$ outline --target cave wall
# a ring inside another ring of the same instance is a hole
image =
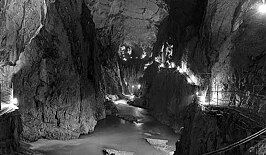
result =
[[[168,9],[166,4],[161,0],[157,1],[157,0],[146,1],[140,0],[127,0],[123,1],[115,0],[97,0],[95,1],[88,1],[88,5],[92,12],[94,21],[97,29],[100,30],[100,33],[105,33],[105,36],[111,36],[112,43],[115,45],[117,50],[119,45],[124,43],[128,44],[132,47],[136,46],[136,48],[144,49],[152,49],[153,44],[156,40],[156,36],[158,29],[157,27],[161,22],[168,14]]]
[[[198,155],[212,152],[230,145],[239,141],[262,129],[265,123],[263,116],[251,112],[243,109],[239,109],[241,113],[238,111],[233,109],[221,108],[217,111],[202,111],[200,107],[195,103],[194,103],[186,107],[184,114],[184,126],[181,137],[179,142],[177,142],[177,147],[175,153],[177,155]],[[248,149],[255,145],[260,138],[256,138],[254,139],[234,148],[224,151],[218,154],[234,155],[253,154],[256,153]]]
[[[62,0],[52,1],[6,1],[5,8],[5,22],[1,26],[2,31],[1,36],[2,42],[1,46],[7,52],[13,54],[18,54],[19,58],[14,67],[12,82],[14,86],[14,95],[18,98],[23,126],[22,139],[32,141],[39,138],[58,139],[65,139],[78,138],[80,134],[87,134],[93,131],[98,119],[104,118],[105,114],[103,106],[103,96],[101,92],[100,78],[101,70],[99,62],[96,58],[98,57],[95,31],[95,27],[89,10],[85,2],[73,0],[67,1]],[[24,42],[18,42],[21,38],[25,37]],[[20,27],[15,23],[22,23]],[[13,46],[14,51],[8,49]],[[23,10],[25,15],[20,15]]]
[[[0,154],[16,154],[19,152],[20,148],[20,135],[22,131],[22,125],[20,115],[18,111],[15,111],[15,112],[3,115],[0,119],[0,127],[1,125],[0,132]]]
[[[238,1],[224,0],[215,0],[201,1],[193,0],[184,2],[182,1],[172,1],[170,0],[165,2],[170,6],[169,16],[165,18],[158,31],[157,41],[154,45],[153,53],[160,51],[163,43],[166,41],[174,45],[173,56],[174,62],[179,65],[183,55],[187,54],[188,62],[188,66],[195,74],[204,78],[203,85],[204,88],[209,87],[211,91],[217,85],[219,85],[218,91],[240,91],[243,92],[235,96],[241,100],[242,96],[246,96],[251,103],[249,106],[257,111],[263,111],[263,96],[265,93],[265,48],[263,42],[265,38],[264,35],[265,15],[261,15],[257,10],[259,1],[237,0]],[[177,110],[179,105],[186,105],[187,101],[181,101],[192,93],[188,84],[165,80],[168,73],[158,73],[160,74],[166,74],[156,81],[157,75],[157,71],[150,70],[148,66],[143,78],[147,77],[148,89],[144,99],[148,99],[149,109],[154,111],[153,115],[162,122],[176,128],[176,124],[183,125],[176,118],[174,123],[168,123],[172,122],[171,118],[178,117],[182,118],[182,111]],[[229,103],[231,93],[219,93],[219,97],[225,99],[219,104]],[[249,98],[245,95],[247,91],[253,92],[253,89],[260,97]],[[185,93],[174,93],[170,95],[172,86],[177,90],[181,90]],[[170,101],[173,97],[178,100]],[[160,89],[168,92],[164,93]],[[207,132],[204,136],[209,136]],[[174,70],[170,74],[174,74]]]
[[[169,8],[169,14],[160,25],[157,36],[157,41],[154,43],[153,52],[154,59],[159,53],[164,43],[167,42],[171,45],[173,45],[173,53],[172,60],[175,64],[180,66],[181,62],[183,56],[187,55],[188,59],[188,66],[194,73],[201,71],[207,70],[207,56],[202,49],[204,48],[199,45],[206,45],[203,43],[201,44],[200,34],[201,30],[201,25],[204,20],[204,16],[206,11],[207,1],[193,0],[184,1],[180,0],[180,1],[169,0],[165,1]],[[143,76],[147,86],[146,87],[144,98],[149,105],[149,108],[157,119],[164,123],[169,125],[177,131],[182,127],[183,121],[182,122],[183,108],[186,107],[192,101],[197,87],[191,85],[186,81],[186,77],[178,73],[177,69],[170,69],[167,71],[159,71],[159,64],[154,63],[147,68]]]
[[[143,65],[146,60],[142,60],[140,59],[143,53],[147,53],[147,57],[151,55],[153,44],[156,42],[158,30],[158,26],[168,14],[168,9],[166,4],[161,0],[157,1],[157,0],[146,1],[140,0],[127,0],[123,1],[117,0],[101,0],[91,1],[87,0],[87,4],[91,11],[92,9],[93,20],[95,24],[97,32],[97,37],[100,53],[99,61],[101,61],[104,85],[103,88],[107,94],[121,94],[121,92],[127,93],[124,80],[125,71],[137,68]],[[119,47],[119,46],[125,45],[132,48],[132,55],[128,56],[126,61],[121,60],[118,54]],[[138,62],[133,62],[138,60]]]
[[[205,16],[198,35],[199,42],[196,41],[195,36],[187,44],[188,49],[194,49],[189,51],[189,57],[192,71],[203,73],[211,73],[210,80],[210,86],[214,88],[218,85],[218,91],[225,91],[219,94],[220,99],[224,99],[218,104],[227,104],[233,95],[236,99],[236,106],[248,108],[247,113],[241,112],[245,114],[249,113],[248,118],[256,115],[260,112],[264,112],[265,106],[265,84],[265,36],[265,15],[258,12],[258,7],[261,1],[209,1],[206,9]],[[188,110],[184,118],[184,129],[182,133],[181,140],[177,145],[177,150],[176,154],[200,154],[210,152],[229,145],[242,139],[260,130],[261,127],[255,129],[256,126],[246,120],[237,121],[240,118],[235,118],[234,111],[228,111],[220,115],[205,112],[198,108],[198,110]],[[225,154],[244,154],[257,141],[252,141],[241,146],[224,153]],[[203,68],[200,61],[203,57],[207,59]],[[245,122],[246,126],[242,128],[241,123]],[[256,121],[265,119],[262,118],[255,118]],[[193,42],[198,44],[192,47]]]
[[[265,59],[265,39],[264,35],[265,33],[265,29],[263,25],[265,25],[265,15],[260,13],[257,11],[258,3],[250,3],[248,8],[244,15],[242,23],[237,30],[232,33],[224,42],[222,46],[219,50],[219,60],[214,65],[212,69],[213,77],[214,80],[218,80],[222,90],[234,92],[230,95],[236,96],[237,100],[237,106],[249,106],[257,111],[262,110],[263,104],[265,101],[263,96],[265,95]],[[223,96],[229,97],[224,92]],[[248,105],[248,102],[252,103],[252,106]],[[249,101],[246,102],[244,101],[248,99]],[[251,94],[249,99],[249,94]]]
[[[161,122],[173,128],[177,132],[178,132],[183,123],[182,117],[184,108],[190,104],[194,98],[193,95],[196,89],[195,86],[188,84],[186,78],[182,75],[180,73],[174,72],[172,70],[163,69],[153,74],[153,78],[149,89],[146,93],[144,97],[146,101],[146,108],[148,108],[152,115]]]

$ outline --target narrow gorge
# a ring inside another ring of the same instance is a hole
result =
[[[0,5],[0,122],[0,154],[7,155],[40,155],[44,154],[51,155],[67,154],[72,155],[128,155],[206,155],[210,154],[243,155],[265,154],[266,94],[266,18],[266,4],[264,0],[1,0]]]

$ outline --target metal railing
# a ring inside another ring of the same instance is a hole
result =
[[[266,133],[266,128],[265,128],[261,130],[241,140],[237,142],[223,148],[207,153],[203,154],[204,155],[211,155],[225,152],[226,151],[230,150],[234,148],[250,141],[265,133]]]
[[[229,108],[229,102],[231,102],[230,97],[230,96],[232,93],[236,95],[237,94],[241,98],[240,101],[238,101],[240,105],[244,103],[240,103],[248,100],[246,99],[249,97],[253,98],[258,98],[261,100],[266,100],[266,96],[264,95],[255,94],[253,91],[253,93],[249,93],[249,95],[248,96],[246,92],[238,91],[209,91],[209,94],[210,96],[208,96],[209,103],[212,102],[213,102],[217,103],[217,107],[222,106],[226,108],[228,107]],[[265,133],[266,133],[266,128],[264,127],[263,129],[241,140],[232,144],[222,148],[208,153],[204,153],[203,155],[211,155],[216,154],[223,153],[241,145],[250,141],[256,138]],[[211,99],[211,95],[213,93],[219,93],[219,92],[224,94],[228,93],[228,95],[223,95],[225,96],[229,96],[229,99],[225,99],[221,98],[218,97],[214,100]],[[228,103],[228,104],[219,105],[218,103]],[[207,106],[206,109],[208,109],[210,110]],[[253,122],[255,121],[250,118]],[[261,104],[263,103],[258,103]],[[247,117],[246,115],[245,117]],[[206,96],[207,98],[207,95]]]
[[[231,94],[238,95],[240,100],[238,100],[239,103],[243,103],[242,102],[247,100],[248,97],[249,99],[249,97],[254,100],[254,99],[265,100],[266,100],[266,96],[264,95],[252,93],[249,93],[249,95],[246,94],[246,92],[240,91],[209,91],[208,93],[210,94],[206,95],[207,99],[207,103],[208,101],[210,105],[211,102],[215,102],[218,107],[219,105],[219,103],[228,103],[228,104],[233,101],[230,98]],[[211,94],[215,94],[216,93],[222,93],[223,97],[221,98],[220,99],[218,94],[216,98],[214,99],[216,100],[212,99],[212,98]],[[227,99],[224,99],[225,96],[227,96]]]

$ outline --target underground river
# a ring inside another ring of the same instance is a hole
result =
[[[125,114],[133,116],[138,118],[138,121],[133,123],[124,120],[113,116],[107,116],[107,118],[98,122],[94,132],[89,135],[82,135],[79,139],[66,141],[52,140],[47,140],[41,139],[36,142],[30,143],[30,148],[32,149],[48,155],[103,155],[103,149],[112,149],[130,152],[134,152],[135,155],[157,155],[172,154],[175,149],[175,143],[178,139],[178,135],[173,132],[170,128],[160,123],[151,117],[147,111],[141,108],[131,106],[127,104],[124,100],[121,100],[116,102],[117,107],[120,114]],[[169,150],[173,152],[167,153],[156,148],[148,142],[145,138],[168,140],[167,146]]]

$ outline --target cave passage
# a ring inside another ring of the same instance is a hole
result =
[[[264,155],[266,148],[266,17],[266,0],[0,0],[0,155],[43,155],[84,155],[196,155],[215,154],[230,155]]]

